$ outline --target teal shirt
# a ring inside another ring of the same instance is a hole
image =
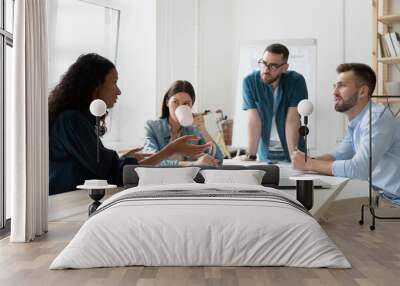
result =
[[[242,110],[256,109],[260,117],[262,124],[261,135],[257,155],[259,160],[269,160],[268,151],[272,124],[274,100],[272,85],[263,83],[259,71],[254,71],[243,79],[243,103]],[[285,130],[286,115],[289,107],[296,107],[301,100],[308,98],[307,87],[303,76],[295,71],[289,71],[281,75],[278,87],[276,121],[278,134],[284,151],[284,160],[290,161],[290,157],[287,145]],[[304,139],[300,137],[298,145],[299,149],[304,151]]]
[[[171,140],[170,130],[167,118],[163,118],[156,120],[150,120],[146,122],[145,129],[144,148],[144,152],[156,153],[166,146]],[[189,135],[196,135],[200,140],[194,144],[202,145],[206,143],[206,141],[198,129],[192,126],[187,127],[182,127],[180,135],[182,136]],[[215,158],[222,164],[224,156],[220,148],[216,144]],[[162,166],[171,166],[178,165],[178,160],[164,160],[159,164]]]

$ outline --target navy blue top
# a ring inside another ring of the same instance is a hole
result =
[[[268,160],[268,149],[270,142],[270,136],[272,124],[274,102],[273,89],[271,85],[263,82],[260,75],[260,71],[254,71],[243,79],[243,110],[252,109],[256,109],[260,117],[262,124],[261,135],[257,154],[259,160]],[[279,86],[277,98],[277,105],[276,118],[277,130],[285,155],[287,161],[290,161],[285,132],[285,125],[287,112],[289,107],[296,107],[301,100],[308,98],[307,87],[303,76],[295,71],[289,71],[282,74],[279,82]],[[298,146],[300,150],[304,151],[304,140],[300,135]]]
[[[77,185],[83,184],[86,179],[102,179],[107,180],[109,184],[113,184],[122,185],[122,169],[125,164],[138,164],[137,160],[130,158],[120,159],[118,155],[115,151],[105,148],[100,140],[100,162],[97,164],[97,138],[95,130],[95,118],[89,111],[67,110],[59,114],[49,128],[49,194],[56,194],[75,190]]]

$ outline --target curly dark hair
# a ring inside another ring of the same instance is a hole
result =
[[[169,116],[169,109],[167,105],[168,100],[174,95],[178,93],[183,92],[188,93],[192,100],[193,105],[194,103],[196,98],[194,89],[191,83],[187,81],[182,80],[178,80],[174,82],[173,82],[165,94],[163,100],[162,108],[161,113],[161,117],[159,118],[168,118]]]
[[[66,73],[62,76],[61,80],[50,93],[48,101],[49,115],[49,124],[51,125],[59,114],[64,111],[70,109],[85,111],[89,109],[93,94],[98,87],[103,84],[107,75],[115,66],[111,61],[95,53],[88,53],[80,56],[69,68]]]

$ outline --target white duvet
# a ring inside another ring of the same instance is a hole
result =
[[[107,200],[99,207],[104,209],[88,219],[68,245],[51,264],[49,269],[105,267],[136,265],[155,266],[277,266],[349,268],[350,264],[313,217],[295,207],[284,203],[255,198],[237,198],[233,197],[219,198],[208,197],[160,198],[130,200],[112,204],[116,200],[133,192],[180,190],[200,191],[206,189],[215,188],[219,190],[240,191],[261,190],[280,195],[296,202],[296,200],[282,191],[260,186],[223,184],[194,184],[136,187],[120,192]]]

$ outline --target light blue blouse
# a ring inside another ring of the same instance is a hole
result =
[[[396,119],[384,106],[376,104],[372,104],[372,165],[373,169],[372,178],[372,182],[375,187],[398,197],[400,197],[400,120]],[[335,150],[332,155],[336,159],[333,163],[333,175],[338,176],[367,180],[369,173],[369,121],[368,104],[354,119],[349,122],[346,136],[342,142]]]
[[[145,129],[144,152],[154,153],[159,151],[166,146],[170,142],[171,138],[170,129],[167,118],[164,118],[156,120],[150,120],[146,122]],[[206,143],[206,141],[198,129],[192,126],[187,127],[182,127],[181,131],[180,136],[191,135],[195,135],[201,139],[197,142],[193,144],[201,145]],[[169,166],[178,165],[179,160],[163,160],[159,165],[165,166]],[[218,146],[216,146],[215,158],[222,164],[223,159],[224,157],[222,152]]]

